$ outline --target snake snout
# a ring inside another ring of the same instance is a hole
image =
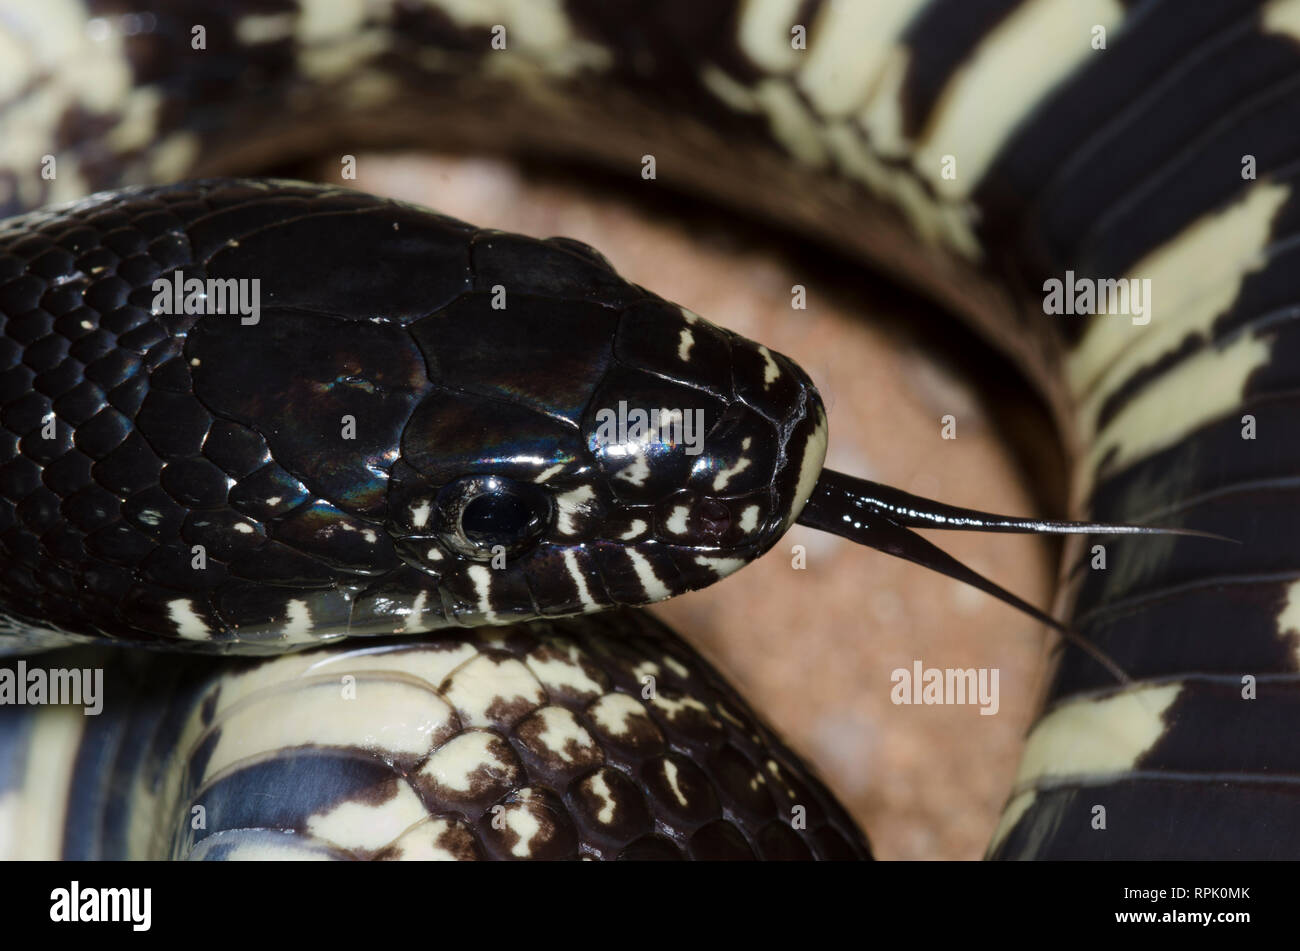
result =
[[[793,360],[762,345],[736,336],[731,347],[733,388],[739,405],[769,421],[775,436],[762,450],[773,459],[767,484],[770,492],[772,516],[763,550],[772,545],[792,524],[810,496],[823,465],[827,443],[827,420],[821,397],[808,374]]]

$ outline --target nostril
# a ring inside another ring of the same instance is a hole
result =
[[[701,528],[704,533],[711,536],[720,536],[726,533],[731,524],[731,515],[730,508],[723,503],[713,499],[704,499],[697,508],[697,515],[700,521]]]

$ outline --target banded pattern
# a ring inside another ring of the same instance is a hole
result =
[[[1082,654],[1066,651],[1053,678],[1046,714],[1032,731],[1015,792],[989,851],[993,857],[1275,857],[1300,855],[1300,824],[1290,806],[1298,773],[1290,750],[1300,630],[1292,605],[1298,567],[1294,517],[1296,360],[1287,335],[1298,308],[1293,238],[1300,212],[1292,187],[1299,167],[1300,4],[1287,0],[1226,5],[1016,2],[805,6],[774,1],[739,5],[738,34],[754,72],[707,73],[703,83],[734,108],[766,118],[773,138],[805,167],[832,169],[897,207],[919,238],[978,265],[1008,299],[976,294],[956,306],[1017,355],[1033,350],[1006,333],[1042,341],[1049,366],[1061,361],[1053,406],[1072,406],[1064,439],[1078,450],[1073,514],[1111,522],[1153,520],[1221,533],[1241,543],[1229,549],[1192,538],[1094,540],[1069,548],[1070,604],[1079,629],[1136,678],[1135,686],[1116,691],[1104,670]],[[1045,301],[1050,282],[1139,282],[1149,310],[1049,317]],[[807,23],[808,55],[792,51],[786,37]],[[931,288],[949,272],[934,270]]]
[[[0,723],[0,853],[13,857],[249,859],[848,859],[870,857],[866,842],[830,794],[699,655],[648,614],[617,612],[578,620],[561,620],[335,646],[259,662],[214,663],[206,659],[159,656],[124,665],[115,649],[77,649],[44,656],[42,663],[106,668],[102,714],[84,717],[79,707],[13,707]]]

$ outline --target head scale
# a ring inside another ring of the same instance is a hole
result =
[[[736,570],[770,548],[796,518],[820,470],[826,443],[825,413],[809,378],[789,360],[617,279],[595,252],[570,241],[557,245],[493,233],[477,251],[484,258],[516,257],[516,273],[537,273],[541,257],[552,295],[544,300],[509,286],[506,307],[494,310],[490,293],[472,294],[411,328],[430,365],[438,367],[436,386],[412,412],[389,483],[389,528],[404,566],[398,574],[409,585],[436,589],[439,619],[458,624],[498,623],[651,602],[705,586]]]

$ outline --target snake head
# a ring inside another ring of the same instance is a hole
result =
[[[792,362],[626,282],[591,248],[562,238],[546,241],[483,230],[410,206],[342,190],[277,182],[217,180],[104,196],[115,208],[151,208],[158,195],[197,214],[210,206],[226,209],[194,226],[206,280],[258,281],[259,319],[246,323],[216,312],[167,316],[144,275],[130,298],[160,308],[148,330],[151,376],[138,414],[106,413],[78,437],[103,448],[94,476],[131,501],[124,514],[140,528],[106,528],[89,543],[117,580],[120,558],[139,560],[109,629],[123,637],[201,644],[205,649],[271,652],[350,635],[412,634],[452,624],[504,623],[648,603],[710,584],[766,551],[793,522],[813,488],[825,449],[825,415],[811,382]],[[67,630],[86,629],[90,604],[57,617]],[[61,596],[52,594],[40,614],[57,614]],[[194,568],[195,545],[213,566]]]
[[[797,517],[821,468],[826,442],[825,412],[809,377],[790,360],[622,281],[593,250],[566,240],[540,241],[484,232],[475,247],[477,271],[531,276],[535,284],[522,293],[510,285],[504,307],[493,309],[489,293],[460,299],[456,306],[411,328],[439,385],[413,412],[389,486],[391,529],[413,586],[433,584],[442,620],[462,624],[501,623],[653,602],[716,582],[769,549]]]

